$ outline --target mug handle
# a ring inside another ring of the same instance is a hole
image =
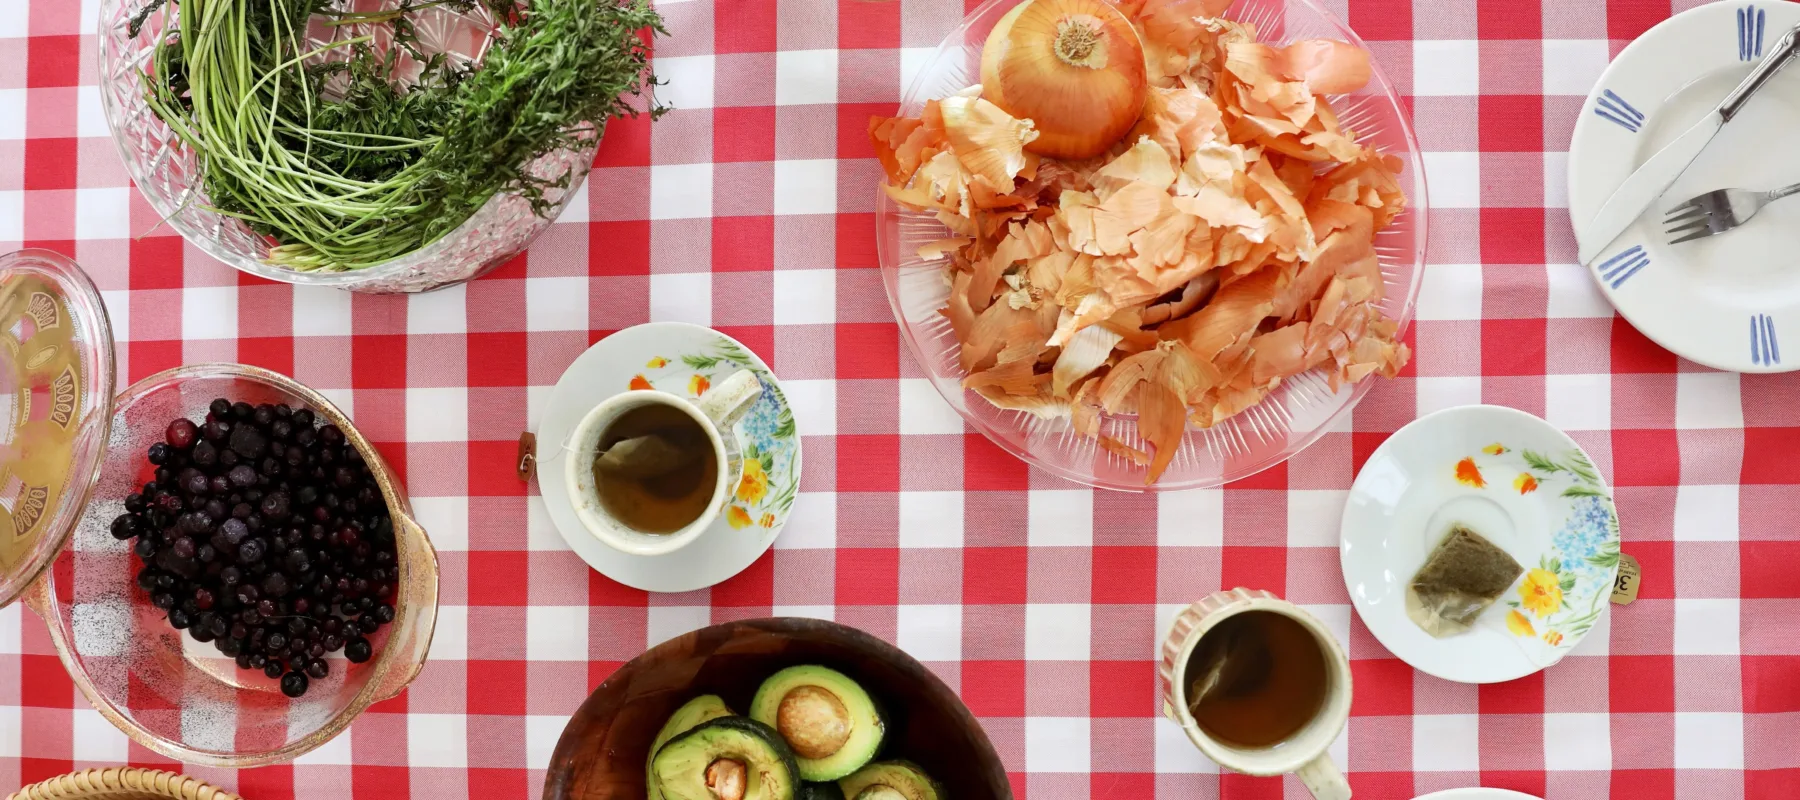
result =
[[[1328,755],[1322,755],[1302,766],[1297,772],[1298,777],[1317,800],[1350,800],[1352,793],[1348,783]]]
[[[696,403],[700,411],[728,436],[731,428],[761,395],[761,382],[751,370],[745,369],[737,372],[718,385],[707,391]]]

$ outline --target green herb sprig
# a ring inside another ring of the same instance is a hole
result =
[[[478,65],[458,63],[420,47],[416,13],[432,7],[471,12],[479,0],[405,0],[393,8],[369,12],[340,11],[335,0],[154,0],[132,20],[132,32],[160,7],[165,25],[146,70],[149,106],[196,155],[210,208],[274,239],[269,262],[300,270],[358,270],[418,250],[462,224],[498,192],[517,192],[543,217],[555,208],[548,192],[568,188],[574,174],[534,175],[532,162],[555,151],[580,148],[601,134],[607,119],[647,111],[654,119],[667,110],[655,100],[649,42],[667,31],[647,0],[534,0],[526,7],[509,0],[480,0],[501,24]],[[375,35],[343,33],[370,22],[388,27],[380,48]],[[340,33],[321,43],[308,37],[308,26],[321,23]]]

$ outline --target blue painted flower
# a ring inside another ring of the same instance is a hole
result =
[[[1588,496],[1575,499],[1572,512],[1561,528],[1553,535],[1552,544],[1562,561],[1564,569],[1575,574],[1584,581],[1589,579],[1602,580],[1606,570],[1587,561],[1592,556],[1597,555],[1612,537],[1611,524],[1614,514],[1610,501],[1604,498]]]

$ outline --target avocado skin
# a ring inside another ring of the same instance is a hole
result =
[[[837,753],[822,759],[797,758],[802,780],[816,782],[831,782],[839,780],[874,760],[884,742],[886,734],[886,718],[880,706],[859,683],[838,671],[818,665],[798,665],[778,671],[760,685],[751,703],[749,717],[774,727],[780,703],[789,691],[800,686],[816,686],[830,691],[842,702],[854,721],[851,739]]]
[[[837,783],[803,783],[797,795],[795,800],[847,800]]]
[[[749,718],[732,716],[708,721],[670,740],[653,758],[651,779],[658,782],[666,800],[711,800],[705,781],[705,770],[715,760],[722,757],[734,757],[744,761],[758,790],[745,794],[745,800],[794,800],[799,786],[799,772],[793,753],[781,736],[772,728]]]
[[[943,788],[915,763],[903,760],[890,760],[868,764],[838,783],[847,800],[855,800],[866,790],[875,786],[887,786],[898,791],[908,800],[945,800],[947,795]]]

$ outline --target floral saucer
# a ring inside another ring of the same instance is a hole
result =
[[[1589,458],[1569,436],[1535,416],[1505,407],[1474,405],[1436,411],[1401,428],[1376,450],[1355,479],[1342,521],[1340,553],[1345,582],[1359,616],[1378,640],[1398,657],[1419,670],[1452,681],[1482,684],[1516,679],[1556,663],[1596,625],[1606,611],[1619,560],[1619,524],[1610,491]],[[1404,611],[1406,587],[1436,545],[1455,523],[1464,524],[1510,554],[1526,571],[1465,633],[1436,639],[1419,628]]]
[[[681,592],[710,587],[741,572],[770,547],[790,515],[801,477],[801,447],[790,407],[774,375],[760,358],[734,339],[708,328],[684,323],[661,322],[626,328],[596,343],[574,361],[553,388],[538,431],[535,458],[539,487],[554,524],[573,550],[594,569],[623,584],[648,591]],[[762,396],[735,427],[745,460],[743,476],[720,518],[694,542],[678,550],[657,556],[633,555],[608,546],[588,532],[576,516],[563,479],[564,459],[569,456],[563,445],[586,413],[601,401],[624,391],[654,389],[693,399],[742,368],[754,370],[763,386]]]

